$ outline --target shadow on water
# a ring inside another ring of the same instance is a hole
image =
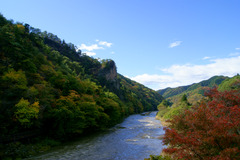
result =
[[[143,159],[148,157],[152,154],[160,154],[163,148],[161,140],[157,138],[164,134],[164,131],[159,121],[155,119],[156,112],[152,112],[147,115],[132,115],[125,119],[123,123],[119,124],[105,132],[100,133],[96,133],[86,137],[78,139],[74,142],[67,143],[62,146],[43,154],[29,159],[40,160],[40,159],[49,160],[80,160],[78,159],[85,160],[136,160]]]

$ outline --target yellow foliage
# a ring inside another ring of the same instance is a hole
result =
[[[16,25],[20,32],[23,33],[24,33],[25,29],[25,28],[22,24],[18,24]]]
[[[15,110],[14,115],[18,122],[20,122],[21,125],[27,128],[33,125],[34,121],[34,119],[37,119],[38,117],[39,111],[40,109],[39,102],[34,102],[34,103],[30,105],[29,101],[22,98],[15,106]]]

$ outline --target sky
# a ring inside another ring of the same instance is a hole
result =
[[[12,19],[16,22],[27,23],[34,27],[54,34],[68,43],[72,43],[84,53],[95,58],[104,59],[111,59],[115,61],[119,73],[148,87],[155,90],[162,89],[169,87],[176,87],[196,83],[216,75],[222,75],[231,77],[240,72],[240,0],[20,0],[0,0],[0,13],[8,19]]]

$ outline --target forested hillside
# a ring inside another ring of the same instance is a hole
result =
[[[235,90],[239,90],[240,86],[240,77],[238,73],[237,75],[231,78],[228,78],[223,81],[218,87],[218,90],[221,91],[228,91]]]
[[[131,114],[145,111],[156,110],[158,105],[163,99],[161,95],[154,91],[117,73],[116,63],[111,60],[102,60],[101,62],[78,51],[73,44],[67,43],[51,33],[41,32],[40,29],[34,28],[27,24],[17,23],[7,20],[0,14],[0,99],[0,140],[5,143],[12,141],[11,136],[16,134],[30,132],[47,136],[61,140],[65,140],[71,137],[103,129],[114,125],[120,122],[125,117]]]
[[[159,109],[158,115],[157,117],[161,119],[171,119],[176,115],[178,115],[189,109],[193,106],[199,104],[206,96],[203,94],[210,89],[208,88],[214,88],[219,86],[218,90],[222,91],[227,90],[232,90],[233,88],[237,88],[239,84],[239,75],[236,76],[232,78],[230,78],[222,76],[215,76],[207,80],[201,81],[201,82],[186,86],[183,86],[175,88],[168,88],[161,90],[157,91],[161,94],[167,99],[163,100],[158,106],[158,111]]]
[[[181,99],[184,94],[187,95],[188,99],[188,100],[191,104],[195,104],[196,103],[203,98],[204,94],[204,88],[209,87],[211,88],[217,86],[222,83],[225,79],[228,79],[228,77],[220,76],[215,76],[207,80],[202,81],[198,83],[195,83],[191,85],[184,86],[173,88],[168,88],[156,91],[159,93],[165,98],[166,98],[173,103],[177,103]]]
[[[240,136],[239,132],[240,122],[240,75],[233,76],[235,77],[225,79],[218,87],[206,90],[205,95],[207,98],[202,98],[200,103],[191,106],[190,104],[184,107],[184,102],[187,103],[187,98],[182,98],[181,101],[182,108],[173,108],[167,107],[168,103],[164,106],[163,101],[160,106],[159,116],[163,115],[163,118],[168,118],[168,128],[165,128],[165,134],[163,140],[163,144],[169,146],[163,150],[164,154],[171,156],[165,159],[217,159],[221,160],[234,159],[240,159]],[[177,109],[181,111],[168,117],[166,116],[169,112],[173,113]]]

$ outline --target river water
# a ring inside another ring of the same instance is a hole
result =
[[[155,119],[156,113],[157,112],[153,112],[146,116],[138,115],[132,115],[125,119],[124,122],[110,129],[106,132],[89,136],[71,143],[67,144],[49,152],[32,158],[30,159],[39,160],[101,160],[142,160],[145,158],[149,158],[149,155],[159,155],[163,148],[161,140],[157,138],[165,133],[161,125],[160,121]]]

